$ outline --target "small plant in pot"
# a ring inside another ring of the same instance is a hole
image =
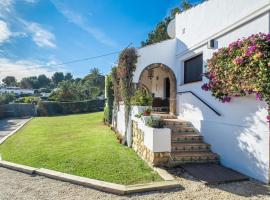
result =
[[[143,115],[146,116],[150,116],[152,111],[150,108],[148,108],[144,111]]]
[[[147,122],[146,125],[153,128],[164,128],[164,121],[163,120],[159,118],[155,118],[151,117]]]

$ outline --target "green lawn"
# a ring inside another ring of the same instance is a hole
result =
[[[35,118],[17,133],[0,146],[0,152],[4,160],[10,161],[16,163],[39,168],[45,168],[72,174],[126,185],[140,183],[144,183],[154,181],[160,181],[161,179],[145,162],[141,160],[133,150],[117,143],[114,133],[107,126],[103,125],[102,119],[103,113],[95,113],[91,114],[87,114],[64,116]]]

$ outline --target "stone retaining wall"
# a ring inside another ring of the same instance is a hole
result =
[[[132,147],[137,154],[144,160],[150,164],[154,166],[167,166],[169,161],[170,155],[170,153],[166,152],[153,152],[148,148],[144,145],[144,132],[140,129],[138,127],[138,123],[134,121],[133,122],[133,140]]]

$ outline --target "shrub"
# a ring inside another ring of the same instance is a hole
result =
[[[131,99],[131,105],[142,106],[151,106],[153,101],[153,98],[149,93],[142,89],[138,89],[135,93],[135,94]]]
[[[208,62],[208,71],[204,74],[209,80],[209,82],[203,85],[202,89],[207,91],[210,90],[215,97],[223,102],[223,103],[230,102],[232,97],[244,96],[250,94],[256,94],[256,99],[266,101],[269,106],[270,100],[270,59],[269,61],[270,53],[270,34],[259,33],[232,43],[227,47],[218,50]]]
[[[95,112],[103,110],[104,106],[104,100],[89,100],[91,101],[87,101],[67,102],[55,102],[45,101],[41,101],[38,103],[37,114],[40,116],[51,116],[55,115],[72,114],[80,113]]]
[[[39,100],[39,97],[31,96],[27,96],[29,97],[21,97],[15,100],[14,102],[17,103],[24,103],[31,104],[29,103],[33,104],[37,104]]]
[[[105,80],[106,86],[105,84],[106,99],[107,97],[106,103],[106,107],[104,109],[104,122],[110,124],[112,123],[113,104],[114,102],[114,93],[113,88],[112,75],[108,75],[107,77],[106,75],[106,82]]]
[[[164,121],[163,120],[159,118],[155,118],[151,117],[146,123],[147,126],[154,128],[164,128]]]

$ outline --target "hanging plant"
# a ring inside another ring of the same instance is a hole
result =
[[[214,53],[212,58],[208,60],[208,68],[204,76],[208,78],[210,82],[203,84],[202,89],[207,91],[211,91],[212,95],[224,103],[231,101],[232,97],[247,96],[245,95],[255,94],[257,100],[265,100],[270,106],[270,34],[259,33],[232,43],[227,47],[218,50],[218,52]],[[270,113],[267,119],[270,120]]]

